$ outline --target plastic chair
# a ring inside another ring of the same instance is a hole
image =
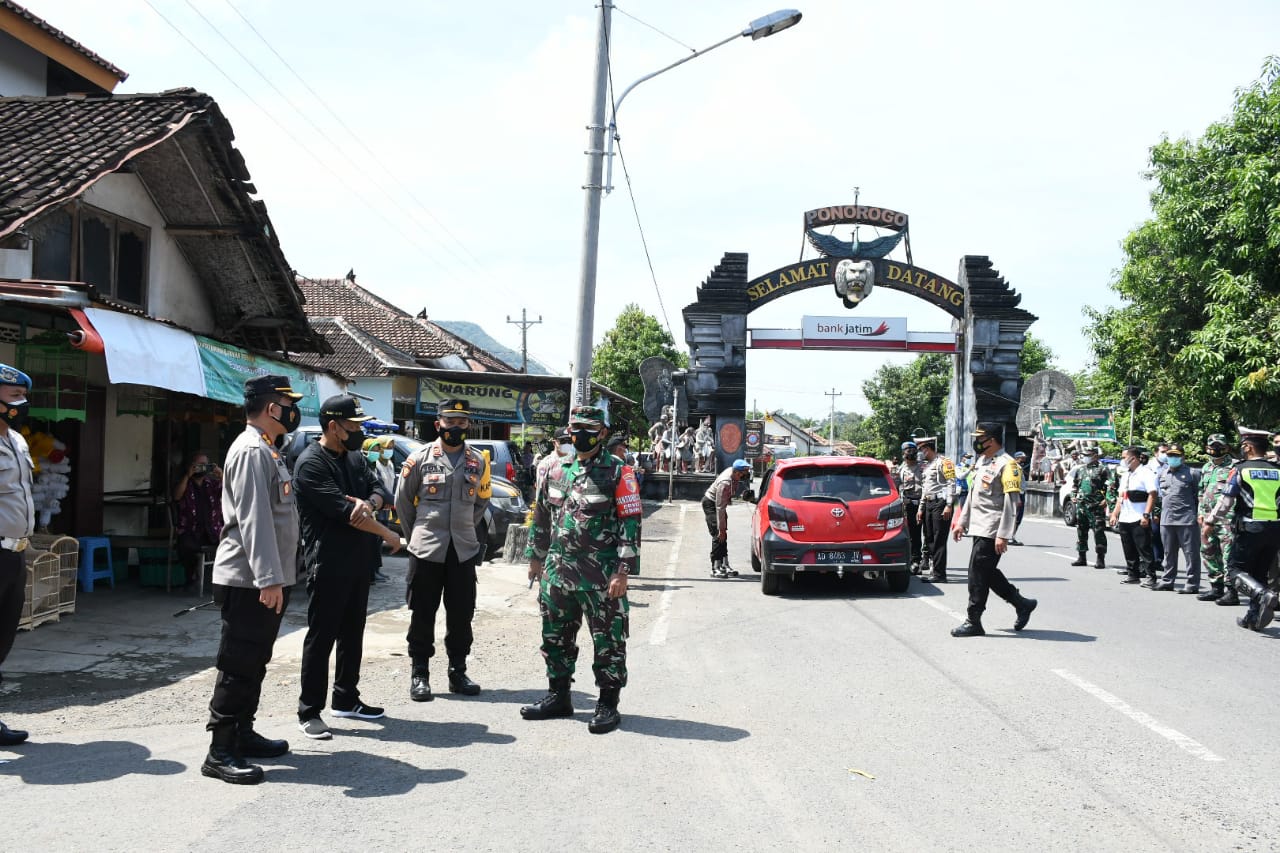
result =
[[[111,547],[109,537],[83,537],[78,539],[80,547],[80,555],[78,571],[78,580],[85,592],[93,592],[94,580],[106,580],[114,590],[114,573],[112,565]],[[105,554],[105,568],[99,568],[96,557],[99,550]]]

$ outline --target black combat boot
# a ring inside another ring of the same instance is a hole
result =
[[[952,637],[961,637],[982,636],[986,634],[979,620],[967,619],[964,623],[951,630]]]
[[[1127,571],[1125,577],[1121,581],[1122,584],[1138,584],[1142,583],[1143,579],[1142,575],[1136,571]]]
[[[1257,597],[1251,600],[1246,614],[1242,617],[1237,618],[1237,625],[1242,628],[1254,631],[1259,631],[1258,621],[1259,605]]]
[[[1087,566],[1086,552],[1079,550],[1077,559],[1069,565],[1073,566]]]
[[[263,781],[264,775],[262,768],[245,762],[238,750],[237,727],[235,721],[218,724],[212,731],[210,748],[208,754],[201,767],[202,775],[234,784],[256,784]]]
[[[463,695],[472,696],[478,695],[481,691],[481,687],[467,676],[465,659],[459,661],[451,662],[448,671],[449,692]]]
[[[571,678],[557,678],[549,680],[549,692],[542,699],[535,703],[521,707],[520,714],[525,720],[536,720],[569,717],[573,715],[574,710],[570,694],[570,688]]]
[[[287,741],[282,739],[269,739],[254,730],[252,719],[240,721],[237,730],[237,739],[239,752],[243,757],[262,758],[272,758],[282,756],[289,752],[289,745]]]
[[[1018,593],[1018,597],[1013,603],[1015,608],[1016,614],[1015,622],[1013,628],[1016,631],[1021,631],[1026,627],[1033,612],[1038,605],[1038,600],[1027,598]]]
[[[1106,569],[1105,552],[1096,552],[1096,561],[1094,567],[1096,569]]]
[[[1210,588],[1197,596],[1197,600],[1202,601],[1216,601],[1222,597],[1224,593],[1224,583],[1220,580],[1215,580],[1210,583]]]
[[[597,734],[607,733],[617,728],[621,721],[621,717],[617,709],[620,695],[620,688],[601,688],[594,715],[590,721],[588,728],[590,733]]]
[[[412,668],[410,697],[413,701],[420,702],[433,701],[433,696],[429,682],[429,665],[414,663]]]
[[[1218,598],[1215,603],[1220,606],[1238,606],[1240,603],[1238,595],[1233,583],[1228,583],[1224,585],[1223,594]]]

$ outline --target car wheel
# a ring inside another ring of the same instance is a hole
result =
[[[910,572],[891,572],[886,575],[886,579],[890,592],[895,593],[900,593],[905,592],[909,588],[911,576]]]
[[[1076,515],[1075,510],[1074,503],[1069,497],[1063,501],[1062,511],[1064,523],[1068,526],[1075,526],[1075,519]]]
[[[769,596],[774,596],[778,594],[780,581],[779,575],[766,571],[761,571],[761,590],[764,595]]]
[[[762,565],[759,557],[752,551],[750,558],[750,563],[754,572],[759,573],[762,571]]]

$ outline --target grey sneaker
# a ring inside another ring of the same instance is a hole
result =
[[[302,733],[309,738],[319,740],[326,740],[332,738],[332,731],[320,717],[314,717],[299,723],[299,728]]]

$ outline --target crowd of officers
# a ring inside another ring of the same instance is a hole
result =
[[[298,710],[299,729],[310,739],[330,739],[333,733],[320,714],[371,720],[383,718],[385,709],[365,702],[358,689],[369,588],[384,545],[393,553],[402,547],[401,536],[384,524],[393,505],[405,538],[409,560],[406,597],[411,616],[407,639],[411,664],[409,698],[421,702],[433,699],[429,680],[437,611],[444,603],[448,689],[470,697],[482,691],[468,673],[480,546],[479,529],[491,496],[490,458],[466,444],[471,414],[466,400],[441,401],[435,424],[439,438],[412,453],[390,481],[386,448],[363,433],[367,417],[354,396],[337,395],[320,404],[321,439],[304,448],[291,472],[282,453],[287,435],[299,426],[298,395],[283,376],[268,375],[245,382],[246,429],[231,445],[223,469],[223,529],[213,566],[215,601],[221,606],[222,628],[209,721],[210,747],[200,772],[230,783],[255,784],[264,778],[263,769],[246,759],[279,757],[290,750],[287,741],[266,738],[253,728],[263,679],[301,562],[309,595]],[[638,484],[631,469],[607,450],[608,426],[601,408],[575,407],[554,458],[540,470],[528,551],[530,583],[541,580],[542,648],[551,691],[543,699],[520,709],[526,720],[570,716],[574,711],[569,692],[577,657],[576,634],[586,620],[595,644],[594,671],[601,695],[588,729],[600,734],[617,728],[619,693],[626,683],[627,577],[638,567],[641,506]],[[328,682],[330,657],[335,657],[332,691]]]
[[[1247,613],[1237,619],[1238,626],[1258,632],[1272,621],[1277,603],[1276,593],[1268,587],[1280,579],[1280,469],[1280,434],[1240,426],[1236,457],[1224,433],[1208,436],[1204,450],[1208,460],[1200,469],[1187,464],[1184,448],[1178,443],[1161,443],[1153,457],[1146,448],[1134,445],[1123,450],[1119,467],[1112,472],[1102,461],[1097,446],[1078,451],[1084,460],[1069,472],[1077,533],[1077,566],[1087,565],[1089,538],[1092,533],[1096,569],[1106,568],[1108,525],[1118,530],[1125,558],[1122,583],[1139,585],[1154,591],[1174,591],[1228,607],[1248,603]],[[1186,565],[1185,583],[1178,587],[1179,559]],[[1209,583],[1202,587],[1202,571]]]

